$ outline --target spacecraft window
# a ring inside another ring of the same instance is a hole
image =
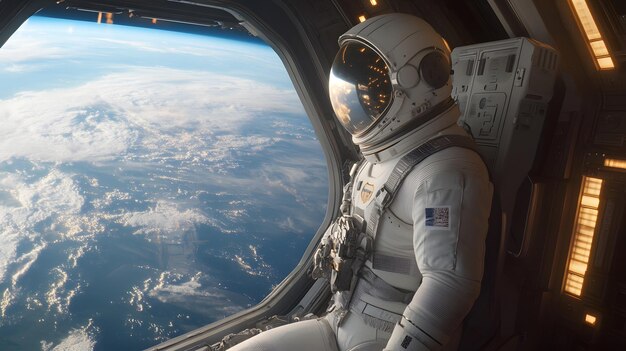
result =
[[[84,350],[143,349],[257,304],[294,268],[326,214],[328,186],[327,165],[320,144],[281,60],[271,48],[248,35],[207,35],[116,25],[116,16],[93,12],[91,21],[36,16],[24,23],[0,50],[0,320],[0,349],[25,350],[79,349]]]

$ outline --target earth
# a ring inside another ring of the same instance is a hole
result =
[[[0,329],[0,350],[140,350],[257,304],[294,268],[322,220],[327,205],[327,170],[322,150],[285,69],[275,52],[264,43],[142,28],[32,16],[0,50]]]

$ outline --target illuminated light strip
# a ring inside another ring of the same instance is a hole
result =
[[[626,169],[626,160],[614,159],[608,159],[608,158],[604,160],[604,166],[607,167],[615,168]]]
[[[614,69],[615,67],[614,63],[610,55],[610,53],[603,39],[598,27],[588,6],[586,0],[570,0],[573,7],[574,11],[578,18],[586,37],[590,48],[596,61],[597,67],[601,70],[605,70]]]
[[[590,314],[586,314],[585,317],[585,323],[586,323],[592,326],[595,326],[597,319],[597,317]]]
[[[581,295],[585,276],[589,260],[594,237],[600,203],[600,197],[603,179],[588,177],[583,177],[582,193],[580,196],[580,200],[577,211],[574,233],[569,255],[569,259],[567,271],[565,279],[564,290],[568,293],[578,297]]]
[[[99,25],[102,21],[102,12],[98,12],[97,22]]]

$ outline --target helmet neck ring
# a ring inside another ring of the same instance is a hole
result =
[[[438,103],[425,113],[413,119],[405,126],[401,129],[389,135],[384,139],[372,145],[362,146],[359,148],[363,154],[374,152],[374,150],[390,140],[395,139],[400,139],[405,135],[413,131],[420,126],[428,122],[451,108],[456,103],[452,97],[448,97],[448,98]]]

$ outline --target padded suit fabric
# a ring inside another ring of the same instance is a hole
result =
[[[493,190],[486,167],[478,155],[468,150],[451,148],[431,156],[410,173],[402,187],[414,189],[412,198],[409,191],[401,191],[391,207],[399,218],[410,221],[413,225],[413,249],[422,278],[419,287],[403,314],[410,321],[428,338],[428,346],[421,344],[413,350],[433,350],[445,348],[479,295],[483,270],[486,237]],[[401,350],[401,344],[407,333],[397,325],[385,350]],[[443,223],[433,223],[431,218],[426,218],[433,209],[447,209]],[[385,240],[399,240],[403,236],[395,235]],[[385,246],[399,246],[388,242]],[[385,274],[381,272],[379,276],[385,280]]]
[[[295,350],[300,351],[339,351],[335,340],[335,336],[327,320],[323,318],[308,320],[290,324],[275,328],[261,333],[229,349],[231,351],[291,351]]]
[[[367,325],[361,317],[354,313],[349,313],[342,322],[340,327],[337,327],[336,318],[336,314],[332,312],[326,316],[336,336],[337,343],[341,351],[378,351],[382,350],[390,336],[390,333],[381,331],[371,326]]]
[[[336,314],[331,312],[325,317],[314,320],[301,321],[272,329],[264,332],[229,349],[231,351],[339,351],[338,343],[343,345],[342,351],[380,351],[385,345],[391,333],[385,333],[365,324],[357,314],[350,314],[342,321],[341,328],[337,327]]]

